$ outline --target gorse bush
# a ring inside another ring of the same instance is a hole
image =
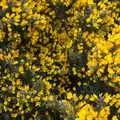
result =
[[[0,120],[119,120],[120,118],[120,1],[118,0],[1,0],[0,3]]]

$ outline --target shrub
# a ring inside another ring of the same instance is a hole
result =
[[[119,0],[43,0],[1,0],[0,3],[0,119],[11,120],[78,120],[110,120],[108,119],[117,120],[120,118],[120,51],[120,4]]]

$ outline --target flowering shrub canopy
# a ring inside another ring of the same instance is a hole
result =
[[[120,120],[120,1],[118,0],[1,0],[0,3],[0,119],[5,120],[58,120]]]

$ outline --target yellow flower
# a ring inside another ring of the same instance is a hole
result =
[[[6,91],[8,89],[6,87],[2,87],[2,91]]]
[[[77,74],[76,69],[74,66],[72,69],[74,75],[76,75]]]
[[[71,92],[68,92],[67,95],[67,99],[72,99],[73,96]]]
[[[30,99],[30,95],[27,95],[26,98],[29,99]]]
[[[113,116],[112,119],[113,120],[118,120],[117,116]]]
[[[20,73],[24,73],[24,69],[23,66],[20,66],[18,69],[18,70]]]
[[[16,118],[18,114],[16,113],[12,113],[11,116],[12,118]]]
[[[16,85],[21,85],[21,82],[19,78],[17,81],[16,79]]]

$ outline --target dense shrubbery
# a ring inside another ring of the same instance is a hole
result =
[[[3,120],[67,120],[116,120],[120,119],[120,1],[118,0],[1,0],[0,3],[0,119]]]

